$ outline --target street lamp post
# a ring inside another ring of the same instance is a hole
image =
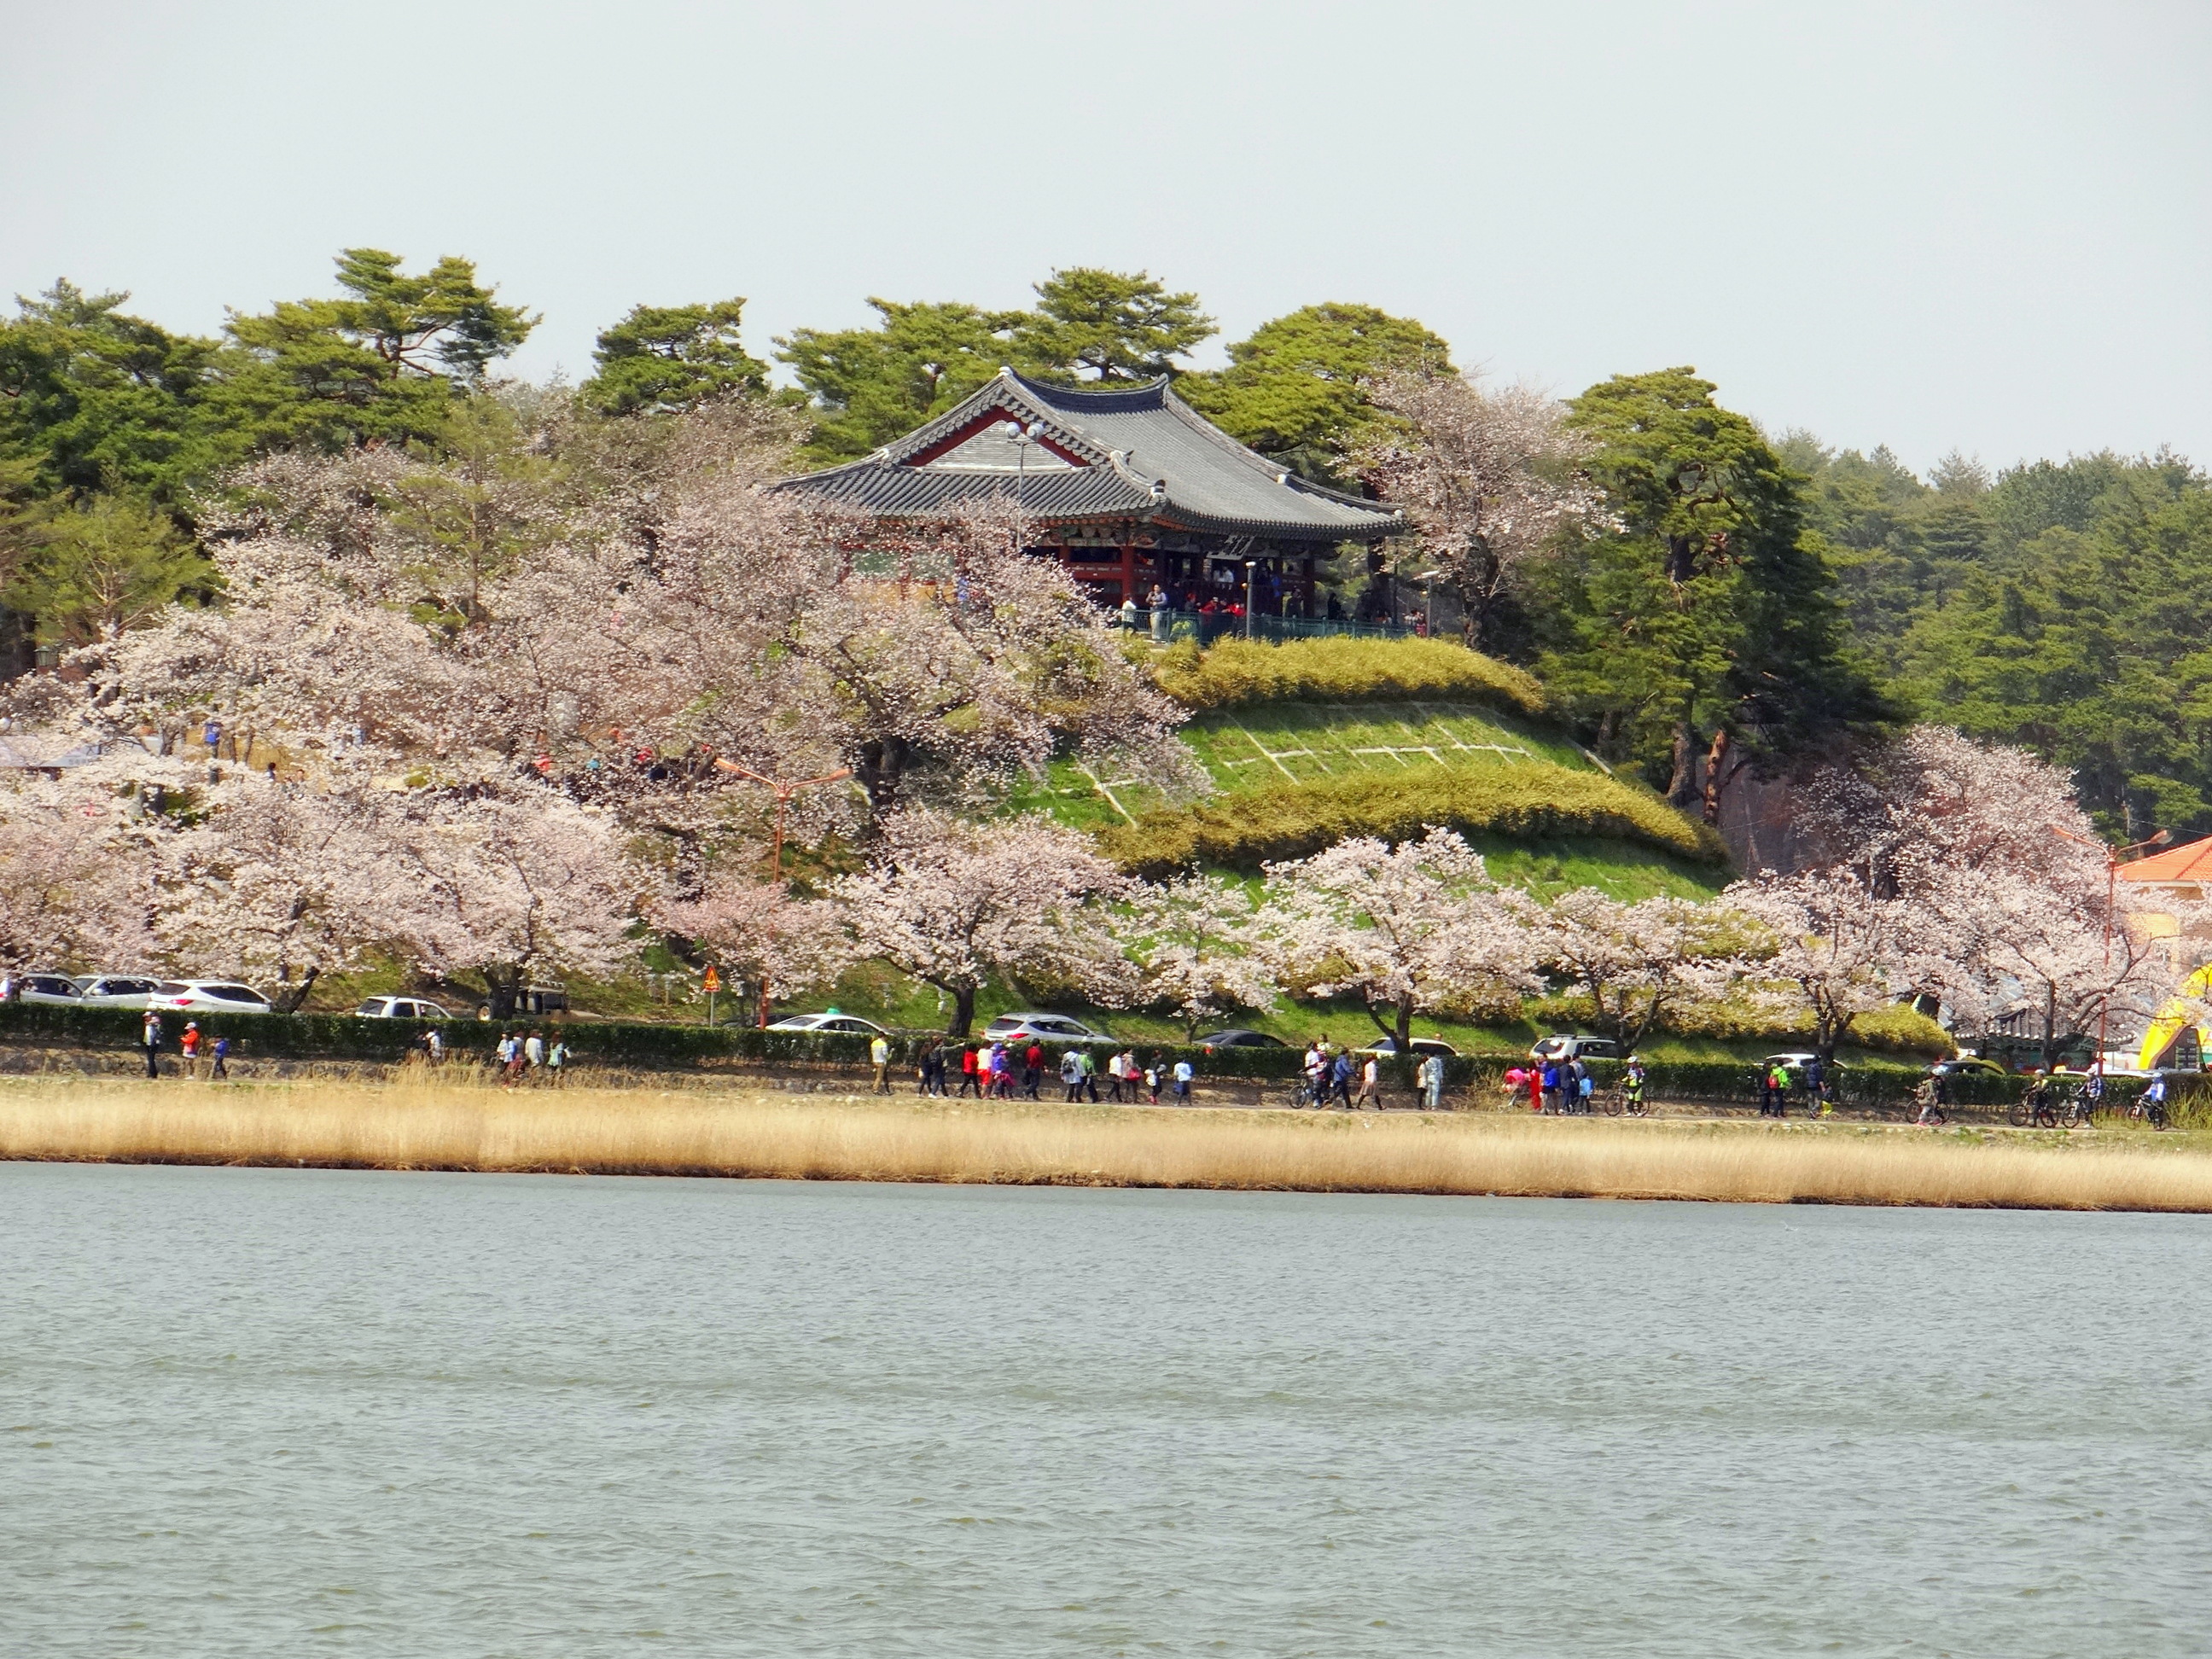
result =
[[[2118,848],[2051,824],[2050,830],[2060,838],[2093,848],[2105,854],[2107,874],[2107,895],[2102,928],[2103,962],[2108,980],[2111,963],[2111,950],[2116,902],[2117,871],[2127,854],[2168,843],[2173,838],[2172,830],[2161,830],[2141,842]],[[2096,1073],[2101,1081],[2104,1068],[2110,992],[2108,984],[2100,996]]]
[[[853,775],[849,767],[804,780],[785,781],[772,779],[720,757],[714,761],[715,768],[771,788],[776,803],[772,848],[772,882],[780,890],[781,881],[781,854],[785,836],[787,805],[799,790],[848,778]],[[766,1028],[770,1003],[770,988],[764,968],[762,976],[757,1025]]]

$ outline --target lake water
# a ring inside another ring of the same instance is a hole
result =
[[[2201,1655],[2212,1640],[2212,1222],[2199,1218],[1534,1201],[2,1164],[0,1179],[0,1653],[24,1659],[581,1655],[1350,1656]]]

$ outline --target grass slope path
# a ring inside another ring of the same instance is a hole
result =
[[[1243,870],[1312,854],[1350,836],[1403,840],[1432,823],[1475,836],[1540,846],[1570,841],[1620,842],[1711,870],[1725,865],[1726,851],[1711,829],[1682,817],[1648,791],[1586,765],[1573,744],[1535,729],[1546,703],[1541,686],[1525,672],[1443,641],[1327,638],[1279,646],[1231,639],[1203,653],[1186,643],[1158,654],[1151,670],[1158,686],[1197,714],[1185,734],[1220,792],[1196,805],[1131,807],[1128,792],[1109,797],[1120,822],[1091,822],[1103,848],[1125,867],[1151,876],[1200,865]],[[1441,705],[1462,718],[1439,718]]]
[[[1717,836],[1629,786],[1600,774],[1571,771],[1549,762],[1530,762],[1509,770],[1437,768],[1398,777],[1367,775],[1231,793],[1188,807],[1143,813],[1133,824],[1102,830],[1097,839],[1108,854],[1127,869],[1150,876],[1200,864],[1251,871],[1264,863],[1307,856],[1351,836],[1375,836],[1394,842],[1418,836],[1428,824],[1530,842],[1587,836],[1637,843],[1699,864],[1719,864],[1726,854]]]

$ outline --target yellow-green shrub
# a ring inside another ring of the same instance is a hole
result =
[[[1726,852],[1711,829],[1683,817],[1656,799],[1613,778],[1539,762],[1505,768],[1432,768],[1401,775],[1360,775],[1228,793],[1188,807],[1159,809],[1098,835],[1105,853],[1129,870],[1152,876],[1195,864],[1252,869],[1263,863],[1306,856],[1349,836],[1374,836],[1395,842],[1419,836],[1425,824],[1532,841],[1566,836],[1593,836],[1640,842],[1694,861],[1718,864]]]
[[[1230,637],[1203,651],[1190,641],[1169,648],[1153,659],[1152,678],[1164,692],[1194,711],[1274,699],[1304,698],[1335,701],[1419,699],[1482,701],[1525,714],[1537,714],[1546,704],[1540,684],[1525,672],[1443,640],[1414,638],[1391,640],[1328,636],[1278,645]]]

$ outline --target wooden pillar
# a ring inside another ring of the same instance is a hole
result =
[[[1138,599],[1135,550],[1126,532],[1121,551],[1121,599],[1125,602]]]

